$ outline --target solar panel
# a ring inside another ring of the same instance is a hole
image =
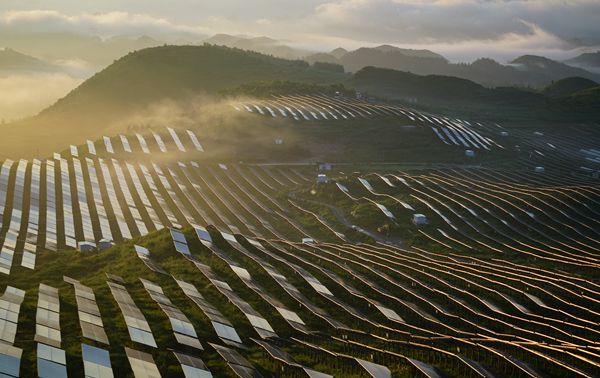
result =
[[[197,336],[195,329],[190,321],[164,294],[161,288],[153,282],[140,278],[140,280],[151,297],[169,318],[175,336],[179,343],[197,348],[198,349],[203,349]]]
[[[211,236],[206,229],[200,226],[196,226],[195,229],[196,232],[198,236],[201,241],[205,241],[207,242],[212,243],[212,238]]]
[[[94,142],[90,140],[87,140],[86,143],[87,143],[88,151],[90,155],[96,155],[96,150]]]
[[[211,304],[199,293],[195,286],[184,281],[175,279],[180,287],[184,292],[203,312],[211,321],[212,326],[219,337],[227,341],[241,344],[242,342],[236,331],[228,320]]]
[[[77,198],[79,206],[84,237],[85,241],[94,241],[95,239],[90,210],[87,201],[86,186],[81,163],[79,159],[73,159],[73,164],[75,175],[75,183],[77,194]]]
[[[204,150],[197,137],[193,131],[191,130],[187,130],[187,133],[190,139],[195,147],[198,151],[204,152]]]
[[[15,378],[20,376],[20,365],[22,353],[21,349],[0,342],[0,377],[13,377]]]
[[[46,160],[46,204],[47,202],[46,211],[46,234],[45,247],[50,250],[57,250],[57,221],[56,198],[55,175],[55,164],[53,160]]]
[[[113,238],[111,230],[107,212],[104,204],[96,169],[94,163],[93,159],[86,158],[86,162],[88,170],[90,181],[90,185],[92,189],[92,198],[93,198],[100,225],[100,230],[102,238],[108,240],[113,240]]]
[[[70,171],[67,159],[59,159],[62,190],[63,212],[63,216],[65,243],[68,247],[76,248],[77,246],[75,231],[74,219],[69,172]]]
[[[110,172],[106,164],[103,159],[98,159],[101,169],[104,180],[106,190],[115,215],[118,226],[121,234],[124,239],[131,239],[132,237],[131,232],[125,218],[125,216],[118,200],[117,196]]]
[[[221,357],[227,362],[231,369],[235,371],[240,377],[263,377],[240,353],[233,349],[211,343],[210,345],[214,348]]]
[[[126,163],[126,166],[131,178],[134,185],[135,190],[139,197],[146,211],[150,217],[153,223],[155,229],[160,230],[164,227],[157,213],[153,207],[144,189],[136,171],[133,165],[129,163]]]
[[[0,340],[13,345],[15,339],[17,328],[20,309],[22,303],[26,292],[11,286],[7,286],[4,293],[0,299]]]
[[[37,247],[37,242],[39,230],[39,223],[40,209],[39,205],[40,199],[40,180],[41,162],[36,159],[33,159],[30,188],[30,195],[29,216],[25,243],[21,262],[21,266],[31,269],[35,269],[35,263]]]
[[[202,360],[198,358],[180,353],[173,352],[176,357],[180,363],[183,371],[186,378],[208,378],[212,377],[212,375]]]
[[[164,212],[173,227],[181,227],[170,206],[167,204],[159,190],[149,170],[144,166],[140,164],[140,168],[147,183],[150,188],[152,193],[158,202],[162,211]]]
[[[127,138],[125,135],[119,135],[123,148],[125,152],[131,153],[132,151],[131,147]]]
[[[138,257],[142,260],[147,267],[151,270],[158,273],[167,275],[169,274],[150,258],[150,251],[147,249],[143,247],[138,245],[134,245],[134,247]]]
[[[174,241],[177,241],[184,244],[188,244],[187,243],[185,236],[181,231],[173,229],[171,229],[170,232],[172,237]]]
[[[43,378],[67,378],[66,358],[64,350],[40,343],[37,343],[37,365],[38,377]]]
[[[126,203],[128,207],[136,225],[139,231],[142,236],[148,234],[148,230],[145,223],[142,218],[140,211],[139,211],[131,193],[123,171],[118,161],[114,159],[112,159],[113,166],[117,175],[117,179]]]
[[[188,209],[184,206],[182,202],[174,191],[169,182],[166,176],[162,170],[157,164],[153,163],[153,168],[158,176],[161,183],[167,192],[167,193],[171,199],[175,204],[178,210],[183,214],[187,221],[191,224],[197,224],[194,218]]]
[[[124,317],[130,336],[131,340],[154,347],[158,347],[157,346],[148,323],[142,313],[138,308],[124,286],[113,282],[107,282],[112,294],[116,301]]]
[[[18,165],[16,175],[15,185],[12,191],[13,193],[13,204],[11,214],[11,219],[8,230],[3,243],[0,246],[0,272],[6,274],[10,274],[18,236],[20,232],[23,211],[24,189],[26,171],[28,163],[26,160],[21,159]]]
[[[364,360],[357,358],[356,357],[356,361],[374,378],[391,378],[392,376],[391,371],[385,366]]]
[[[109,354],[106,350],[85,344],[81,344],[85,378],[110,378],[114,377]]]
[[[145,154],[149,154],[150,152],[148,145],[145,139],[142,135],[136,133],[136,137],[137,137],[139,143],[142,150]]]
[[[83,336],[89,339],[97,341],[105,344],[109,344],[108,338],[104,329],[99,308],[96,302],[95,296],[92,289],[66,276],[62,278],[74,286],[79,320]]]
[[[114,154],[114,150],[112,144],[112,143],[109,137],[104,136],[103,139],[105,146],[107,152],[113,154]]]
[[[191,255],[185,236],[181,231],[174,229],[170,229],[170,231],[174,244],[176,251],[189,256]]]
[[[152,355],[132,349],[125,347],[126,354],[134,374],[135,378],[160,378],[161,376],[159,371],[153,359]]]
[[[175,130],[169,127],[167,129],[169,133],[174,141],[178,149],[182,152],[186,152],[186,150],[178,136]]]
[[[59,318],[60,306],[57,289],[43,284],[39,284],[38,302],[36,316],[36,333],[34,340],[60,348],[61,342],[61,338]]]
[[[166,146],[160,135],[154,132],[152,132],[154,138],[155,138],[157,145],[158,145],[161,152],[166,153],[167,151]]]

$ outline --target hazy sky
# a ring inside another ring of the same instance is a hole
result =
[[[219,33],[266,35],[300,47],[314,49],[328,49],[340,46],[351,48],[387,43],[405,47],[428,48],[446,55],[452,60],[471,60],[476,57],[487,56],[504,61],[524,53],[541,54],[556,58],[567,58],[582,49],[591,50],[600,47],[600,0],[324,0],[221,0],[215,1],[185,0],[0,0],[0,31],[39,32],[71,31],[106,36],[121,34],[144,34],[167,37],[179,35],[198,36]]]

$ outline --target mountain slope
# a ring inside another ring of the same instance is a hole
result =
[[[525,91],[514,88],[498,88],[494,89],[486,88],[472,81],[460,78],[440,75],[432,75],[422,76],[406,72],[372,67],[366,67],[355,74],[350,82],[357,88],[378,95],[387,97],[391,99],[400,99],[423,102],[460,103],[470,104],[475,108],[481,104],[536,104],[544,101],[543,96],[537,93]]]
[[[420,75],[433,75],[452,76],[473,81],[487,87],[508,86],[520,86],[542,88],[557,80],[577,76],[593,80],[600,80],[600,76],[582,69],[574,67],[542,57],[534,56],[523,56],[516,59],[506,66],[488,58],[481,58],[471,63],[450,63],[442,56],[427,50],[418,50],[402,49],[387,45],[383,45],[375,48],[362,48],[349,52],[335,50],[330,53],[318,53],[307,56],[305,60],[311,63],[318,62],[336,63],[343,65],[347,72],[356,72],[368,66],[411,72]]]
[[[594,69],[600,72],[600,51],[592,53],[584,53],[578,56],[565,61],[565,63],[574,66],[582,68],[590,69]]]
[[[272,80],[292,80],[312,82],[332,82],[343,77],[311,68],[304,62],[279,59],[259,54],[224,47],[205,45],[203,46],[169,46],[150,48],[126,55],[104,70],[92,77],[71,93],[43,113],[48,114],[77,111],[88,108],[95,111],[105,108],[113,112],[141,105],[147,105],[165,98],[178,99],[194,94],[216,94],[221,90],[238,86],[246,82]]]
[[[142,50],[126,55],[89,79],[51,106],[34,117],[0,126],[2,135],[0,146],[5,154],[24,155],[16,146],[30,145],[29,155],[37,150],[30,140],[43,141],[39,146],[39,152],[45,154],[64,149],[65,144],[83,144],[86,139],[96,139],[106,134],[113,135],[132,127],[147,127],[147,120],[151,118],[163,126],[189,116],[188,111],[192,111],[218,100],[221,91],[237,87],[245,83],[261,81],[286,80],[323,84],[340,82],[347,79],[347,75],[312,68],[306,62],[285,60],[250,52],[218,46],[205,45],[201,46],[162,46]],[[203,117],[220,116],[219,110],[225,112],[231,109],[215,108],[207,109]]]

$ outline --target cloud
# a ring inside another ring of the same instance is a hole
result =
[[[102,13],[81,13],[73,15],[67,14],[54,10],[13,10],[0,13],[0,30],[15,32],[26,32],[30,33],[37,32],[71,32],[103,36],[126,35],[141,35],[146,34],[158,36],[163,35],[183,34],[202,35],[206,34],[207,30],[200,26],[192,26],[173,22],[165,18],[151,16],[146,14],[117,11]]]
[[[319,28],[330,35],[366,41],[386,41],[396,43],[445,43],[449,44],[477,40],[500,40],[509,34],[525,36],[535,35],[537,29],[530,27],[534,25],[545,32],[556,36],[566,45],[573,46],[596,45],[600,44],[600,34],[598,24],[600,17],[600,3],[594,0],[423,0],[346,0],[326,2],[316,7],[315,14]]]
[[[126,1],[108,0],[94,6],[100,13],[90,11],[91,5],[81,2],[76,5],[66,0],[54,0],[55,10],[8,10],[0,13],[0,31],[41,32],[67,31],[104,36],[148,34],[173,42],[181,35],[196,36],[218,33],[256,35],[266,35],[305,49],[327,49],[340,46],[351,48],[385,43],[408,47],[437,49],[441,51],[460,52],[471,48],[486,52],[492,57],[502,57],[510,55],[509,51],[547,52],[558,55],[600,46],[600,2],[596,0],[306,0],[302,1],[258,0],[251,2],[240,0],[227,0],[194,2],[187,0],[172,0],[167,4],[162,0]],[[5,0],[16,8],[20,2],[16,0]],[[32,2],[33,6],[40,6],[44,1]]]

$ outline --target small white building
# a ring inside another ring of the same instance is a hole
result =
[[[423,214],[414,214],[412,220],[414,224],[418,226],[420,225],[424,225],[428,224],[428,220],[426,216]]]
[[[302,238],[302,244],[313,244],[315,243],[314,239],[310,238]]]
[[[535,172],[538,173],[543,173],[545,172],[545,168],[541,166],[536,166],[534,169]]]
[[[86,241],[81,241],[83,242],[78,242],[77,249],[80,252],[92,252],[96,250],[96,244],[92,242]]]
[[[475,157],[475,151],[473,150],[467,149],[469,150],[465,150],[465,156],[468,157]]]
[[[98,250],[101,251],[105,250],[113,246],[113,244],[112,240],[106,239],[101,239],[98,243]]]
[[[283,145],[284,142],[282,138],[279,138],[275,139],[275,145]]]
[[[318,174],[317,177],[317,181],[316,179],[317,184],[324,184],[328,183],[328,179],[326,175],[324,174]]]

